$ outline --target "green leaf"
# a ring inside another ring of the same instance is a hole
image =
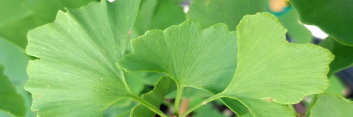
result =
[[[241,22],[237,27],[237,41],[238,45],[237,60],[237,66],[235,74],[232,81],[228,86],[221,94],[231,97],[246,99],[255,99],[268,101],[272,101],[283,104],[294,104],[299,102],[304,96],[321,93],[328,87],[328,82],[326,74],[329,70],[328,66],[334,56],[327,50],[311,44],[291,44],[286,41],[285,38],[286,29],[277,21],[275,17],[267,13],[257,13],[259,14],[244,17]]]
[[[243,117],[295,117],[295,113],[293,107],[292,109],[291,105],[285,105],[276,103],[269,101],[260,100],[256,99],[248,99],[244,98],[234,99],[226,98],[221,100],[234,112],[237,113],[238,116]]]
[[[343,45],[334,40],[333,37],[328,37],[328,38],[321,42],[320,45],[321,46],[328,49],[335,55],[335,59],[334,60],[330,65],[330,74],[333,74],[339,71],[347,68],[353,66],[353,55],[352,50],[353,52],[353,47],[351,46],[349,46]]]
[[[311,43],[312,41],[312,37],[311,33],[299,20],[299,18],[297,12],[296,13],[295,9],[290,9],[290,10],[283,14],[278,16],[277,17],[283,26],[287,29],[288,29],[288,35],[292,38],[293,42],[298,43]]]
[[[343,95],[343,92],[345,87],[344,85],[337,75],[332,75],[329,77],[330,85],[326,90],[325,93],[329,93],[339,95]]]
[[[7,69],[4,69],[4,75],[8,76],[11,83],[15,86],[18,93],[24,98],[27,112],[26,113],[26,117],[35,117],[34,113],[30,111],[30,107],[32,100],[29,93],[24,89],[25,82],[28,78],[26,70],[29,58],[25,53],[22,48],[20,48],[17,46],[7,41],[0,37],[0,64],[1,64]]]
[[[178,88],[189,87],[202,88],[210,90],[216,90],[223,89],[230,79],[233,72],[234,72],[236,51],[235,32],[229,32],[227,27],[223,24],[220,24],[204,29],[196,22],[189,20],[179,25],[170,27],[164,30],[152,30],[147,32],[142,36],[136,39],[132,40],[132,45],[133,49],[132,53],[127,55],[119,62],[119,66],[129,71],[150,71],[166,73],[169,77],[176,81]]]
[[[4,37],[9,41],[14,43],[23,48],[27,45],[26,36],[27,32],[31,29],[38,26],[51,22],[55,19],[56,13],[60,10],[64,10],[64,8],[77,8],[95,0],[0,0],[0,34]]]
[[[104,114],[104,117],[129,117],[130,115],[131,110],[137,105],[134,101],[126,100],[122,100],[114,104],[107,109]]]
[[[227,117],[227,116],[223,114],[213,107],[213,106],[209,104],[207,105],[206,105],[202,107],[195,111],[195,115],[192,116],[194,117]]]
[[[181,5],[182,1],[183,0],[142,0],[141,3],[140,9],[138,15],[136,19],[135,27],[138,33],[142,34],[146,31],[152,29],[164,29],[172,25],[174,25],[179,24],[185,20],[185,13],[184,13]]]
[[[316,101],[312,107],[310,111],[310,113],[309,117],[352,117],[353,115],[353,102],[343,98],[344,97],[328,94],[321,94],[317,96],[317,100]]]
[[[0,64],[2,64],[6,69],[4,70],[4,74],[10,78],[9,80],[16,86],[17,90],[25,89],[23,89],[23,84],[24,86],[25,82],[27,79],[26,67],[28,62],[28,57],[26,56],[24,51],[20,48],[9,42],[5,41],[5,39],[0,37]]]
[[[225,23],[230,26],[228,27],[233,30],[237,25],[240,21],[244,15],[250,14],[254,14],[258,12],[263,11],[263,7],[265,6],[265,0],[193,0],[190,6],[190,10],[188,11],[187,16],[188,18],[195,19],[201,22],[201,24],[207,27],[217,23]]]
[[[15,88],[11,83],[9,79],[3,74],[3,69],[1,65],[0,68],[0,110],[6,112],[7,112],[13,115],[20,117],[24,116],[26,111],[25,105],[22,96],[17,93]]]
[[[164,77],[160,79],[152,91],[143,95],[143,98],[152,104],[156,107],[159,108],[163,101],[165,96],[176,89],[176,87],[175,83],[172,79]],[[154,113],[144,106],[140,104],[133,108],[131,113],[130,117],[154,117],[155,115],[155,113]]]
[[[28,68],[29,79],[26,85],[26,90],[33,94],[33,100],[32,111],[38,111],[38,116],[44,116],[59,117],[63,116],[70,117],[82,116],[87,117],[96,117],[103,116],[103,112],[111,105],[118,101],[132,95],[125,82],[124,73],[115,66],[116,61],[122,57],[125,53],[129,37],[129,32],[134,22],[136,16],[140,1],[136,0],[119,0],[111,3],[104,1],[97,3],[92,3],[86,6],[76,10],[69,10],[67,13],[59,12],[54,22],[40,27],[30,31],[28,36],[29,42],[27,49],[27,53],[40,59],[30,61]]]
[[[311,24],[319,26],[322,30],[326,32],[335,39],[339,42],[346,45],[353,45],[353,32],[352,34],[353,26],[353,17],[352,13],[353,11],[352,3],[353,5],[353,0],[338,0],[340,1],[334,0],[291,0],[291,2],[295,9],[299,12],[301,20],[305,23],[307,24]]]

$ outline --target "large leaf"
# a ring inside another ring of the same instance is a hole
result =
[[[328,38],[321,42],[320,45],[321,46],[328,49],[335,55],[335,59],[330,65],[330,74],[333,74],[339,71],[349,67],[353,65],[353,47],[351,46],[349,46],[343,45],[334,40],[333,37],[328,37]]]
[[[267,13],[257,13],[259,14],[244,17],[241,22],[237,27],[237,41],[238,45],[237,60],[237,67],[233,79],[226,89],[220,94],[222,94],[232,97],[272,101],[284,104],[294,104],[299,102],[305,96],[312,94],[322,93],[328,86],[327,73],[329,70],[329,63],[333,60],[333,55],[327,50],[311,44],[290,44],[285,39],[286,28],[285,30],[275,18],[275,17]]]
[[[309,117],[352,117],[353,115],[353,102],[343,98],[344,97],[328,94],[321,94],[317,96],[317,99],[311,109]]]
[[[13,115],[21,117],[24,116],[26,111],[24,101],[22,97],[22,96],[17,93],[15,88],[7,77],[3,74],[3,69],[1,65],[0,67],[0,111],[7,112]]]
[[[153,90],[143,95],[143,98],[148,101],[152,104],[157,108],[161,105],[163,101],[165,96],[176,89],[175,83],[172,79],[164,77],[165,78],[161,78],[155,86]],[[133,117],[154,117],[155,115],[155,113],[151,111],[147,108],[140,104],[133,108],[130,116]]]
[[[120,0],[110,3],[103,1],[99,3],[92,3],[85,7],[75,10],[69,10],[67,13],[59,12],[54,22],[40,27],[30,31],[28,36],[29,42],[27,49],[27,53],[40,59],[30,61],[28,68],[29,79],[26,88],[33,96],[33,102],[32,111],[38,111],[38,116],[47,116],[56,117],[60,116],[74,117],[78,116],[93,117],[102,116],[105,109],[114,103],[125,97],[130,96],[131,92],[126,85],[123,72],[115,67],[115,62],[123,56],[125,52],[129,37],[129,32],[134,22],[137,12],[139,4],[139,0]]]
[[[135,27],[136,29],[138,34],[142,34],[146,31],[152,29],[164,29],[172,25],[174,25],[179,24],[185,20],[185,13],[184,13],[181,5],[182,1],[183,0],[142,0],[141,3],[140,9],[136,20]]]
[[[235,66],[236,52],[235,32],[229,32],[227,28],[224,24],[220,24],[204,29],[198,23],[189,20],[179,25],[170,27],[163,31],[159,30],[152,30],[147,32],[142,36],[132,41],[133,49],[132,53],[126,56],[119,62],[119,66],[129,71],[146,71],[163,72],[176,81],[179,89],[186,87],[191,87],[202,88],[210,90],[216,90],[223,89],[225,85],[229,82]]]
[[[186,16],[189,18],[196,19],[206,26],[210,26],[217,23],[224,23],[228,24],[230,29],[234,29],[237,25],[244,15],[250,14],[254,14],[256,13],[264,10],[263,8],[265,5],[265,0],[193,0],[190,6],[190,9]]]
[[[64,10],[64,7],[69,8],[77,8],[95,0],[0,0],[0,34],[8,40],[14,43],[23,48],[25,47],[27,43],[26,39],[26,35],[29,30],[35,27],[51,22],[55,19],[56,14],[60,9]]]
[[[316,25],[326,32],[335,39],[343,44],[353,45],[353,32],[352,34],[353,26],[353,9],[352,4],[353,6],[353,0],[291,0],[291,2],[294,7],[299,12],[301,20],[305,23],[310,24]]]

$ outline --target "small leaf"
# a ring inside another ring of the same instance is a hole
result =
[[[260,100],[256,99],[251,99],[241,98],[237,99],[223,98],[223,102],[234,112],[240,117],[295,117],[295,113],[293,109],[290,105],[285,105],[276,103],[269,101]]]
[[[135,27],[139,34],[143,34],[146,31],[152,29],[164,29],[172,25],[174,25],[179,24],[185,20],[185,13],[184,13],[181,5],[182,1],[183,0],[142,0],[141,3],[140,9],[136,19]]]
[[[265,2],[265,0],[193,0],[190,6],[190,9],[187,15],[188,18],[195,19],[201,22],[201,24],[207,27],[213,25],[217,23],[225,23],[230,26],[228,27],[233,30],[237,25],[240,21],[244,15],[250,14],[254,14],[256,13],[264,10]]]
[[[163,77],[165,78],[161,78],[155,86],[153,90],[150,92],[143,95],[143,98],[152,104],[156,107],[159,108],[163,101],[165,96],[176,89],[176,87],[175,83],[172,79]],[[155,115],[155,113],[151,111],[147,108],[140,104],[138,105],[132,109],[132,111],[130,117],[154,117]]]
[[[309,117],[352,117],[353,115],[353,102],[343,98],[344,97],[328,94],[321,94],[317,96],[317,99],[311,109]]]
[[[321,42],[320,45],[321,46],[328,49],[335,55],[335,59],[334,60],[330,65],[330,74],[334,74],[339,71],[347,68],[353,66],[353,47],[351,46],[349,46],[343,45],[334,40],[333,37],[328,37],[328,38]]]
[[[192,116],[194,117],[227,117],[227,116],[223,114],[216,109],[210,104],[206,105],[200,108],[195,111],[195,115]]]
[[[25,105],[22,96],[17,93],[15,88],[11,83],[9,79],[3,74],[3,69],[1,65],[0,67],[0,111],[8,112],[13,115],[20,117],[24,116],[26,111]]]
[[[328,87],[327,73],[329,69],[328,66],[334,56],[327,50],[311,44],[290,44],[285,39],[285,35],[286,31],[280,23],[276,21],[275,17],[267,13],[257,13],[259,14],[244,17],[241,22],[237,27],[238,50],[237,55],[237,66],[235,74],[231,82],[222,94],[232,97],[272,101],[284,104],[294,104],[302,100],[304,96],[321,93]]]
[[[329,93],[343,96],[343,92],[345,87],[341,80],[340,79],[337,75],[332,75],[329,77],[330,85],[326,90],[325,93]]]
[[[223,24],[220,24],[204,29],[196,22],[189,20],[179,25],[170,27],[163,31],[159,30],[152,30],[147,32],[142,36],[132,41],[133,49],[132,53],[126,56],[119,62],[119,66],[129,71],[149,71],[166,73],[170,78],[174,79],[179,87],[177,88],[190,87],[202,88],[216,92],[222,90],[229,82],[235,66],[236,52],[235,32],[229,32],[227,27]]]
[[[340,1],[334,0],[291,0],[291,2],[295,9],[299,12],[301,20],[305,23],[307,24],[311,24],[319,26],[322,30],[326,32],[331,36],[339,42],[346,45],[353,45],[353,32],[352,34],[353,26],[353,14],[352,16],[353,9],[352,4],[353,6],[353,0],[338,0]]]
[[[310,31],[299,21],[299,17],[298,16],[297,11],[294,10],[296,9],[288,9],[290,10],[281,15],[277,16],[277,17],[283,26],[287,29],[288,29],[288,34],[295,43],[311,43],[313,39]]]
[[[125,80],[124,73],[115,66],[116,61],[124,55],[126,50],[129,37],[129,32],[134,22],[136,16],[140,1],[136,0],[120,0],[110,3],[103,0],[99,3],[92,3],[87,6],[74,10],[69,10],[67,13],[59,12],[54,22],[40,27],[30,31],[28,36],[29,42],[27,53],[40,59],[30,61],[28,68],[29,79],[26,88],[33,96],[33,100],[32,111],[38,111],[38,116],[63,117],[61,116],[75,117],[79,116],[90,117],[98,117],[103,116],[103,112],[111,105],[118,101],[131,95],[131,91],[128,90]]]

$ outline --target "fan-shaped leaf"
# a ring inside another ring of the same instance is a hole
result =
[[[275,18],[275,17],[267,13],[257,13],[259,14],[244,17],[241,22],[237,27],[237,41],[238,45],[237,60],[237,68],[233,79],[223,93],[224,94],[240,98],[255,99],[273,101],[284,104],[292,104],[297,103],[305,96],[312,94],[322,93],[328,86],[327,73],[329,70],[328,66],[334,56],[327,50],[311,44],[289,44],[285,39],[285,35],[286,31]]]
[[[61,116],[74,117],[78,116],[93,117],[102,116],[104,111],[112,104],[125,97],[130,96],[131,91],[127,88],[123,72],[115,67],[115,62],[122,57],[125,53],[129,37],[129,32],[134,22],[137,12],[139,4],[139,0],[120,0],[110,3],[103,1],[99,3],[92,3],[85,7],[75,10],[69,10],[67,13],[59,12],[54,22],[40,27],[30,31],[28,37],[29,43],[27,50],[28,54],[40,58],[29,62],[28,69],[29,78],[26,89],[33,94],[33,102],[32,111],[38,111],[39,116],[63,117]]]
[[[321,94],[317,96],[317,99],[311,109],[309,117],[352,117],[353,115],[353,102],[343,98],[344,97],[328,94]]]

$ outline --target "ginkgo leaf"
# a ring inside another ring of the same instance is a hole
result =
[[[265,0],[193,0],[190,5],[190,9],[187,14],[187,18],[195,19],[201,22],[201,24],[205,26],[209,26],[213,25],[217,23],[225,23],[230,26],[229,27],[230,29],[234,29],[237,25],[244,15],[253,14],[264,10],[265,2]]]
[[[306,95],[322,93],[328,86],[327,74],[329,70],[329,64],[333,59],[333,55],[327,50],[321,47],[310,44],[291,44],[286,41],[285,38],[286,29],[278,22],[274,16],[268,13],[258,13],[255,15],[245,16],[237,27],[237,44],[238,49],[237,56],[237,67],[232,81],[221,94],[233,97],[248,99],[255,99],[272,101],[284,104],[294,104],[299,102]]]
[[[352,3],[353,5],[353,0],[292,0],[290,1],[294,7],[299,13],[300,17],[303,22],[307,24],[311,24],[319,26],[320,28],[331,36],[339,42],[346,45],[353,45],[353,32],[352,34],[353,26],[353,16],[352,14],[353,10]]]
[[[25,48],[27,43],[26,36],[29,30],[41,25],[51,22],[55,19],[56,13],[60,10],[64,10],[64,8],[77,8],[81,6],[86,5],[92,1],[99,1],[97,0],[0,0],[0,34],[7,40],[14,43],[20,47]]]
[[[3,41],[1,37],[0,38],[0,64],[4,66],[4,75],[6,75],[14,86],[16,87],[17,93],[21,95],[24,98],[26,107],[26,117],[34,117],[34,113],[30,110],[31,100],[32,100],[29,93],[24,89],[25,82],[28,78],[26,70],[29,58],[25,53],[25,51],[21,48],[17,47],[16,45],[6,41],[5,38]]]
[[[256,99],[247,99],[245,98],[233,99],[225,98],[227,99],[223,99],[223,102],[234,112],[240,117],[295,117],[295,113],[293,107],[292,107],[289,105],[285,105],[276,103],[269,101],[260,100]]]
[[[275,17],[267,13],[257,13],[259,14],[244,17],[241,22],[237,27],[237,40],[238,44],[237,61],[237,67],[233,79],[226,89],[223,92],[223,94],[234,97],[266,100],[273,101],[284,104],[291,104],[298,103],[305,96],[312,94],[322,93],[328,86],[327,73],[330,69],[328,67],[334,56],[327,50],[321,47],[310,44],[290,44],[285,39],[286,28],[285,30],[275,18]]]
[[[136,22],[134,27],[136,28],[138,34],[142,34],[146,31],[152,29],[164,29],[172,25],[174,25],[179,24],[185,20],[185,14],[183,11],[181,4],[183,0],[142,0],[141,3],[138,15],[137,14]]]
[[[343,94],[345,87],[339,76],[335,75],[332,75],[329,77],[330,85],[325,91],[325,93],[327,93],[339,95],[344,95],[344,92]]]
[[[227,116],[220,112],[218,111],[220,110],[216,109],[211,105],[206,105],[196,110],[194,115],[192,116],[195,117],[227,117]]]
[[[7,77],[3,74],[3,69],[1,65],[0,68],[0,111],[7,112],[13,115],[20,117],[24,116],[26,111],[25,105],[22,96],[17,93],[15,88]]]
[[[299,21],[299,18],[296,10],[292,8],[285,13],[277,16],[277,17],[283,26],[287,29],[288,29],[288,34],[291,38],[294,43],[311,43],[313,39],[313,38],[310,31]]]
[[[210,90],[216,90],[223,89],[225,85],[229,83],[231,76],[235,69],[236,49],[235,32],[228,31],[228,27],[223,24],[218,24],[208,28],[203,29],[201,25],[193,21],[189,20],[179,25],[170,27],[164,30],[152,30],[147,32],[142,36],[136,39],[132,40],[132,53],[127,55],[119,62],[119,66],[129,71],[148,71],[161,72],[165,73],[170,77],[175,80],[179,89],[186,87],[191,87],[202,88]]]
[[[96,117],[103,116],[104,110],[114,103],[128,96],[131,96],[131,92],[126,84],[124,73],[115,66],[116,61],[122,57],[125,53],[129,37],[129,32],[134,22],[139,5],[140,0],[120,0],[110,3],[103,0],[99,3],[92,3],[87,6],[74,10],[69,10],[67,13],[59,12],[54,22],[37,28],[30,31],[28,36],[29,42],[27,49],[27,53],[40,59],[30,61],[28,68],[29,79],[25,88],[33,95],[33,101],[32,110],[37,112],[38,116],[63,117],[75,117],[79,116],[90,117]]]
[[[143,98],[148,101],[156,107],[159,108],[163,101],[165,96],[176,89],[176,87],[175,83],[172,79],[164,77],[159,80],[152,91],[147,93],[143,95]],[[145,108],[142,104],[136,106],[132,109],[130,117],[154,117],[155,115],[155,113],[151,111],[146,107]]]
[[[320,47],[321,46],[328,49],[335,55],[335,59],[334,60],[330,65],[330,74],[334,74],[339,71],[347,68],[353,66],[353,46],[351,46],[343,45],[339,43],[332,37],[328,37],[320,43]]]
[[[309,117],[352,117],[353,115],[353,102],[343,98],[343,97],[330,94],[321,94],[317,96],[317,99],[313,105],[310,111]]]

